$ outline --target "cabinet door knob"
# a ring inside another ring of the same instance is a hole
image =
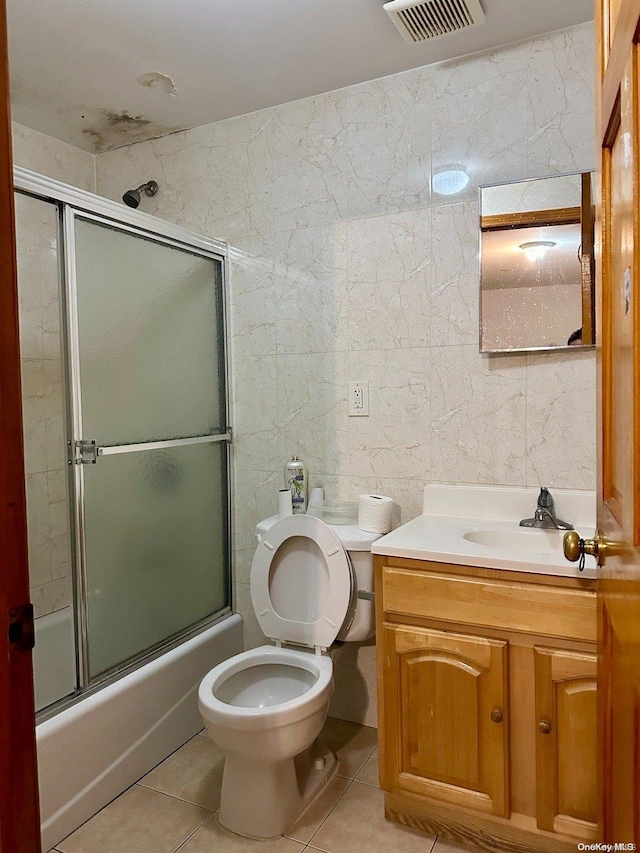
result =
[[[551,724],[549,720],[541,720],[538,725],[539,731],[543,734],[550,734],[552,729]]]
[[[491,711],[490,718],[494,723],[501,723],[503,719],[503,715],[500,708],[495,708]]]

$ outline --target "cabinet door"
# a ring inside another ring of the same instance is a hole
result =
[[[583,841],[597,839],[597,742],[596,655],[547,648],[535,647],[535,679],[537,734],[536,755],[537,781],[537,824],[540,829],[571,835]]]
[[[509,814],[507,647],[506,642],[427,629],[386,625],[381,656],[385,731],[381,778],[387,789],[417,794],[453,804],[503,816]]]

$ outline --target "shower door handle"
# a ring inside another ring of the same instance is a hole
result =
[[[122,445],[100,446],[93,440],[81,440],[75,442],[76,453],[75,464],[95,464],[98,457],[104,456],[146,451],[167,449],[193,445],[223,442],[229,442],[233,439],[231,429],[227,428],[226,432],[218,434],[138,443]]]

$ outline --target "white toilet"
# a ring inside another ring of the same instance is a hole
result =
[[[210,670],[199,686],[199,709],[213,741],[226,751],[219,820],[227,828],[246,837],[269,838],[283,834],[318,795],[338,769],[335,755],[312,755],[311,746],[323,727],[333,690],[333,661],[328,652],[336,640],[363,641],[374,634],[373,567],[371,545],[380,535],[364,532],[354,525],[329,525],[312,515],[297,515],[282,519],[272,517],[256,526],[259,542],[252,564],[250,582],[253,608],[264,634],[276,642],[235,656]]]

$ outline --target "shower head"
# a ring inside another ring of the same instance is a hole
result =
[[[136,189],[129,190],[125,192],[122,198],[124,203],[130,207],[135,209],[140,205],[142,191],[146,196],[151,197],[155,195],[158,190],[158,183],[152,180],[141,185]]]

